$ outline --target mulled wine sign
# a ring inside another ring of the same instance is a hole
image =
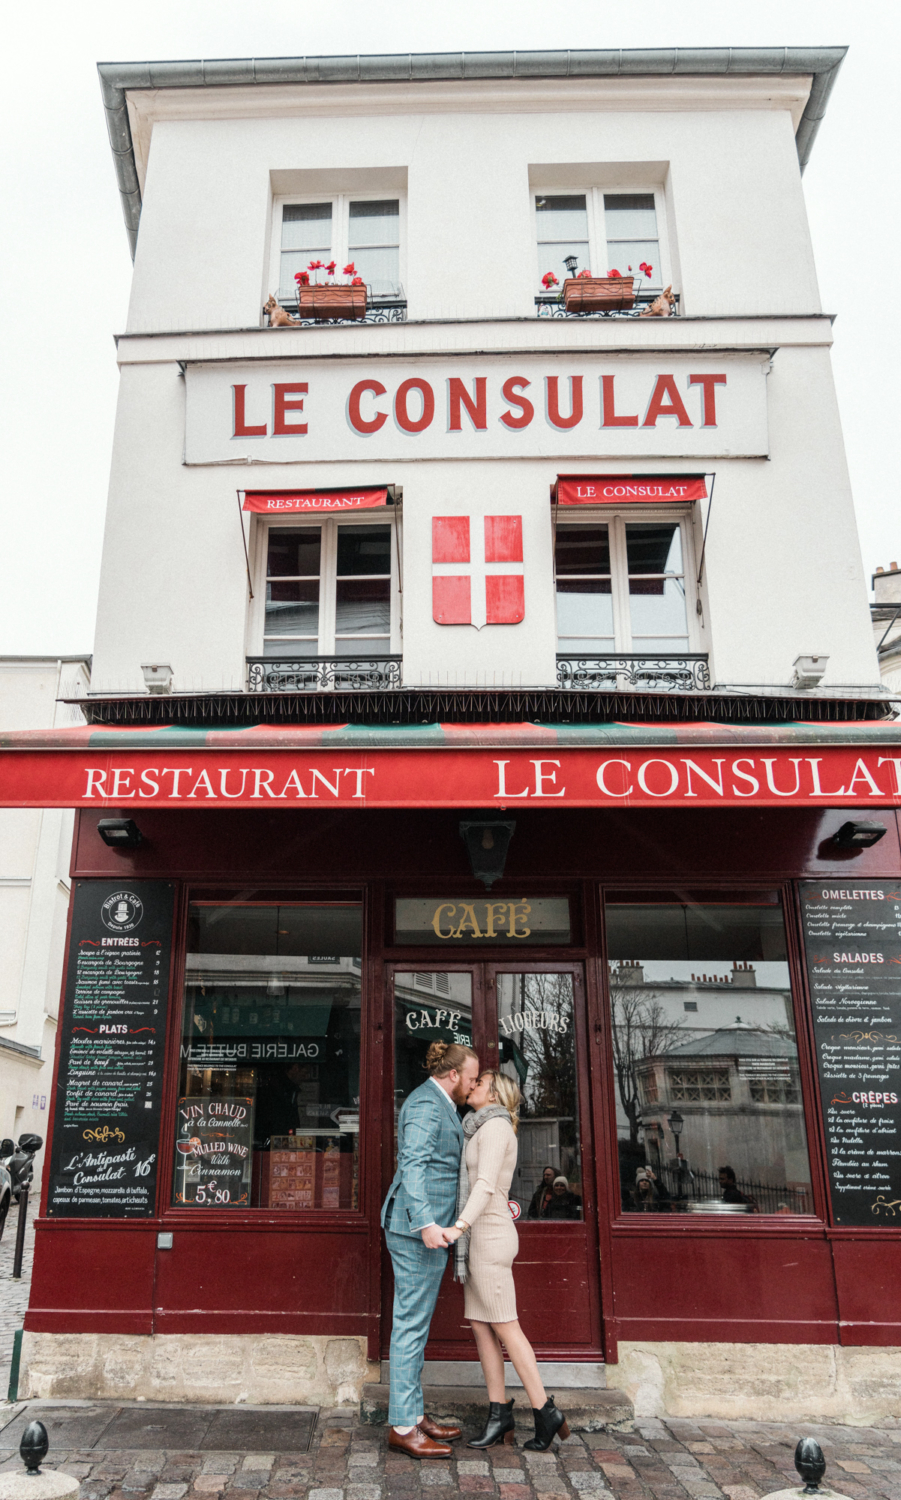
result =
[[[218,1097],[186,1096],[178,1100],[176,1129],[173,1200],[178,1205],[186,1204],[211,1207],[247,1207],[250,1202],[253,1155],[253,1098],[230,1096]]]
[[[801,892],[807,968],[813,1009],[818,1077],[825,1124],[828,1166],[834,1216],[839,1225],[901,1226],[901,882],[840,880],[803,882]]]
[[[133,881],[127,877],[119,881],[81,880],[74,887],[66,985],[61,1018],[61,1040],[47,1206],[47,1214],[59,1217],[150,1217],[155,1211],[162,1087],[175,888],[168,882]]]

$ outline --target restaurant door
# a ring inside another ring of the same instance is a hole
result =
[[[476,963],[435,968],[393,965],[388,968],[388,994],[393,1001],[393,1070],[386,1089],[386,1120],[393,1131],[393,1151],[385,1153],[385,1193],[396,1165],[396,1120],[405,1098],[427,1078],[423,1063],[430,1043],[439,1039],[473,1046],[483,1066],[499,1066],[522,1090],[518,1163],[509,1194],[521,1245],[514,1267],[519,1318],[541,1358],[586,1360],[602,1359],[597,1219],[593,1171],[589,1073],[583,965],[562,962],[525,964]],[[475,1359],[475,1347],[464,1313],[463,1291],[449,1269],[443,1282],[426,1352],[427,1359]],[[393,1285],[390,1259],[383,1247],[382,1357],[388,1357]]]

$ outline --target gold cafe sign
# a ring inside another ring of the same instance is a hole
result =
[[[395,903],[395,941],[402,945],[431,946],[469,945],[490,943],[513,947],[523,944],[567,944],[571,941],[569,902],[566,897],[550,898],[472,899],[449,896],[398,898]]]

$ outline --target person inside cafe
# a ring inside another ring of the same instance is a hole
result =
[[[736,1175],[733,1168],[727,1164],[718,1169],[719,1184],[722,1190],[722,1202],[749,1206],[749,1211],[758,1212],[758,1206],[756,1200],[740,1191],[737,1184]]]
[[[542,1215],[544,1220],[578,1220],[580,1216],[580,1199],[571,1190],[566,1177],[559,1175],[553,1179],[551,1197]]]
[[[549,1165],[543,1169],[542,1180],[533,1195],[529,1205],[526,1217],[530,1220],[538,1219],[544,1217],[547,1207],[551,1200],[554,1179],[556,1174],[555,1169]]]

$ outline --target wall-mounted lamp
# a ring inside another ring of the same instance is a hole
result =
[[[885,824],[874,821],[847,821],[834,835],[832,841],[838,848],[869,848],[879,842],[887,831]]]
[[[509,845],[515,830],[515,821],[490,820],[486,821],[461,821],[459,828],[469,856],[473,876],[489,888],[503,876]]]
[[[145,686],[151,694],[164,694],[171,691],[173,678],[173,669],[170,664],[156,663],[142,663],[141,668],[144,679]]]
[[[567,269],[568,274],[572,279],[576,274],[576,269],[578,265],[578,258],[572,254],[564,258],[564,264]]]
[[[142,841],[141,831],[132,819],[120,818],[99,819],[97,830],[101,838],[109,847],[121,849],[132,849],[138,847]]]
[[[796,657],[793,666],[792,686],[801,689],[811,689],[819,686],[828,666],[829,655],[821,655],[803,654]]]

